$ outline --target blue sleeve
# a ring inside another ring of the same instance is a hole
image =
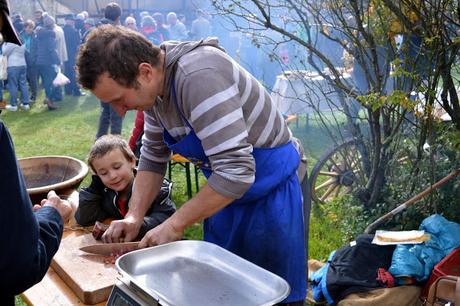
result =
[[[25,183],[16,158],[12,141],[9,132],[0,120],[0,244],[1,248],[0,255],[0,296],[11,296],[22,292],[40,281],[46,273],[50,264],[53,255],[57,252],[63,232],[63,221],[57,210],[51,207],[44,207],[34,214],[32,210],[32,205],[27,192]]]

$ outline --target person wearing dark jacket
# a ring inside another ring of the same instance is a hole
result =
[[[0,208],[1,212],[0,217],[0,244],[2,248],[0,255],[0,306],[15,306],[14,296],[26,290],[42,280],[48,269],[52,258],[58,249],[63,231],[63,224],[69,217],[72,210],[68,201],[61,200],[53,191],[49,192],[48,197],[33,207],[27,192],[25,181],[16,157],[12,140],[8,130],[0,120]],[[21,43],[9,19],[9,8],[6,0],[0,0],[0,30],[5,41],[20,45]]]
[[[92,225],[97,221],[103,221],[107,219],[115,219],[119,220],[124,218],[129,208],[128,203],[131,197],[132,191],[132,185],[134,181],[136,160],[135,156],[129,147],[126,141],[119,136],[113,135],[105,135],[98,139],[90,150],[88,161],[89,166],[96,175],[93,175],[91,185],[87,188],[81,188],[79,195],[79,205],[75,215],[76,221],[83,226],[88,226]],[[159,194],[154,200],[146,214],[138,236],[139,240],[144,236],[146,232],[160,224],[175,212],[175,205],[171,199],[172,182],[164,180]]]
[[[49,110],[53,110],[57,108],[52,101],[53,87],[52,83],[56,76],[57,72],[55,67],[60,64],[60,62],[57,51],[56,40],[56,35],[53,29],[55,22],[53,18],[47,15],[43,19],[43,26],[36,27],[36,41],[32,45],[32,54],[33,60],[37,66],[37,69],[42,81],[46,97],[43,103],[47,104]]]
[[[27,80],[29,84],[30,92],[31,93],[30,100],[31,103],[35,102],[37,96],[38,84],[38,78],[36,65],[32,57],[32,44],[36,41],[35,34],[35,23],[29,19],[24,24],[24,30],[20,33],[20,37],[22,42],[25,46],[26,50],[25,55],[27,70]]]
[[[0,176],[0,208],[2,212],[0,216],[0,228],[1,232],[0,241],[2,248],[0,255],[0,305],[14,305],[14,296],[21,293],[41,281],[47,271],[53,257],[59,247],[63,231],[63,224],[69,217],[72,210],[68,202],[60,199],[53,190],[49,193],[47,200],[42,200],[41,205],[35,205],[33,209],[19,165],[16,158],[11,136],[1,120],[0,123]]]
[[[104,135],[108,134],[110,129],[111,134],[121,134],[122,128],[122,124],[123,118],[117,114],[110,104],[100,101],[101,111],[99,119],[98,129],[96,135],[96,139]],[[110,24],[116,26],[120,26],[121,22],[120,20],[122,12],[121,7],[117,3],[111,2],[105,7],[104,14],[104,18],[100,20],[100,24]]]
[[[76,80],[75,69],[74,69],[76,57],[80,45],[81,39],[79,32],[75,27],[75,18],[73,14],[69,14],[65,18],[66,23],[63,28],[64,33],[67,52],[68,56],[68,60],[64,64],[64,69],[65,75],[70,79],[70,83],[65,86],[65,93],[68,95],[81,96],[81,92]]]
[[[162,13],[158,12],[157,12],[152,15],[152,16],[155,20],[156,21],[157,29],[161,34],[163,38],[164,41],[166,41],[170,39],[170,35],[169,31],[165,25],[164,22],[164,17]]]

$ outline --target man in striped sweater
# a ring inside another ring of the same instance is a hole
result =
[[[208,180],[206,185],[163,224],[148,232],[141,242],[141,246],[157,245],[181,239],[186,228],[204,219],[204,239],[219,245],[286,279],[291,287],[291,293],[282,303],[302,305],[306,292],[306,260],[302,211],[302,197],[296,172],[300,162],[300,154],[292,142],[292,135],[268,94],[258,81],[228,56],[212,39],[199,42],[167,42],[157,48],[140,35],[120,28],[102,26],[94,30],[80,51],[77,62],[80,84],[92,91],[100,100],[109,102],[121,116],[129,110],[143,110],[145,115],[144,133],[138,171],[129,205],[130,209],[124,220],[114,221],[103,236],[105,242],[129,241],[135,238],[148,207],[158,192],[172,151],[181,154],[199,166]]]

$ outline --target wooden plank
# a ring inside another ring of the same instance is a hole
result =
[[[53,258],[51,266],[61,279],[75,294],[81,301],[87,304],[95,304],[107,300],[112,288],[116,281],[118,273],[113,264],[106,264],[104,256],[99,255],[87,254],[79,250],[80,247],[96,243],[91,234],[87,234],[79,236],[72,235],[62,240],[59,250]]]
[[[75,294],[62,280],[56,272],[51,268],[50,268],[42,281],[26,291],[21,295],[22,299],[29,305],[38,306],[47,306],[51,305],[56,306],[70,306],[77,305],[82,306],[87,305],[82,302]],[[97,306],[102,306],[106,304],[105,300],[104,302],[97,304]]]

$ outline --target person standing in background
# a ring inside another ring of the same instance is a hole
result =
[[[2,54],[7,57],[8,65],[7,69],[8,79],[7,87],[10,94],[10,104],[6,105],[6,109],[12,111],[17,111],[18,109],[17,98],[18,100],[18,89],[20,90],[22,103],[21,105],[22,109],[27,111],[30,109],[29,102],[29,97],[27,85],[26,69],[25,50],[25,45],[20,46],[16,44],[8,42],[4,42],[2,46]]]
[[[162,34],[164,41],[166,41],[170,39],[170,35],[169,31],[165,25],[163,13],[157,12],[152,15],[152,16],[155,20],[157,25],[157,30]]]
[[[44,102],[48,107],[49,110],[55,110],[57,108],[53,102],[53,85],[52,83],[57,74],[55,66],[61,64],[57,53],[56,44],[56,34],[53,29],[55,21],[51,16],[45,15],[43,18],[43,26],[36,27],[36,39],[34,43],[32,43],[31,49],[32,59],[36,64],[38,73],[41,77],[46,96]]]
[[[43,26],[43,11],[39,9],[34,12],[35,27],[42,26]]]
[[[23,31],[24,27],[24,23],[23,16],[19,13],[13,13],[13,25],[17,33],[19,33]]]
[[[64,69],[65,75],[69,78],[70,82],[69,84],[65,85],[65,91],[66,95],[81,96],[82,93],[78,84],[76,80],[75,69],[74,67],[78,50],[80,45],[81,39],[80,35],[78,31],[75,27],[75,17],[73,14],[69,14],[64,18],[66,23],[63,28],[65,39],[66,46],[67,50],[68,60],[64,64]]]
[[[167,22],[171,40],[182,41],[186,40],[188,36],[187,31],[185,25],[178,20],[176,13],[172,12],[171,12],[167,14]]]
[[[27,80],[29,84],[30,94],[29,99],[31,103],[35,102],[37,96],[38,84],[38,77],[36,64],[33,60],[31,52],[32,50],[32,44],[35,43],[35,34],[34,30],[35,28],[35,24],[32,20],[28,19],[24,24],[24,30],[20,34],[20,38],[26,49],[25,53],[25,57],[27,69]]]
[[[158,46],[164,41],[163,37],[159,31],[157,31],[156,23],[153,17],[149,16],[145,16],[142,20],[141,23],[141,33],[150,41],[156,46]]]
[[[55,23],[53,29],[56,34],[56,48],[59,60],[58,69],[63,70],[64,68],[64,64],[68,59],[68,55],[66,45],[65,35],[63,30],[60,26]],[[63,99],[63,95],[62,86],[53,86],[52,89],[52,93],[53,101],[62,101]],[[57,70],[56,73],[58,72]]]
[[[204,39],[210,36],[211,30],[210,22],[205,18],[205,13],[200,9],[196,10],[197,18],[193,20],[190,33],[192,39],[197,40]]]
[[[137,31],[137,23],[135,18],[131,16],[127,16],[129,17],[126,17],[124,24],[126,27],[131,29],[135,31]]]
[[[95,23],[94,19],[90,18],[84,20],[82,31],[83,32],[81,41],[84,42],[89,33],[95,28]]]
[[[109,133],[109,126],[111,134],[121,134],[122,128],[122,122],[123,118],[114,110],[110,104],[100,101],[101,111],[99,119],[98,129],[96,135],[96,139],[100,138],[100,137]],[[104,12],[104,18],[100,23],[106,24],[110,24],[114,26],[120,26],[121,24],[120,17],[121,19],[122,10],[120,6],[116,3],[112,2],[106,5]]]

